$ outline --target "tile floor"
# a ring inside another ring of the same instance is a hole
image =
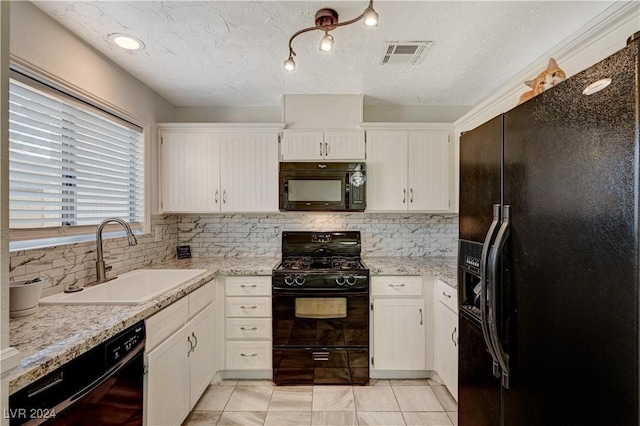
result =
[[[227,425],[249,426],[258,425],[264,426],[285,425],[301,426],[310,425],[336,426],[349,425],[375,425],[392,426],[399,425],[446,426],[457,425],[457,404],[445,387],[439,383],[430,379],[418,380],[372,380],[370,386],[276,386],[269,381],[227,380],[209,387],[182,426]]]

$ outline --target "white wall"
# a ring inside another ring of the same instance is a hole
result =
[[[422,105],[364,105],[363,122],[411,122],[434,123],[452,123],[461,117],[471,109],[471,106],[444,106]],[[367,98],[365,95],[365,104]]]
[[[176,112],[175,107],[159,95],[73,34],[28,1],[12,1],[11,6],[10,52],[12,61],[40,70],[54,79],[58,79],[76,88],[82,93],[111,105],[114,109],[126,112],[149,131],[148,139],[151,143],[147,155],[152,186],[150,202],[152,212],[158,213],[158,160],[157,139],[155,122],[175,122]]]
[[[175,108],[170,103],[65,29],[27,1],[0,1],[0,122],[0,283],[1,325],[0,354],[2,358],[2,372],[17,358],[9,346],[8,284],[9,279],[8,226],[8,118],[7,114],[8,100],[8,82],[9,60],[27,69],[40,71],[57,83],[63,83],[75,88],[82,94],[105,103],[112,109],[123,112],[147,129],[149,141],[156,141],[155,122],[175,121]],[[150,165],[148,172],[151,176],[152,188],[151,207],[157,213],[157,150],[154,142],[146,154]],[[3,374],[0,413],[7,407],[7,384]],[[0,424],[7,424],[8,420],[0,414]]]
[[[176,122],[195,123],[203,123],[207,122],[220,123],[279,123],[282,119],[282,108],[279,106],[266,106],[216,107],[176,107]]]

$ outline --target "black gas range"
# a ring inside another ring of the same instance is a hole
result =
[[[272,272],[273,307],[273,360],[274,382],[278,384],[367,384],[369,379],[369,270],[360,258],[361,250],[360,232],[354,231],[341,232],[282,232],[282,260]]]

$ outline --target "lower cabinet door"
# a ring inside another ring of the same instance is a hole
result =
[[[457,401],[458,392],[458,315],[440,302],[436,302],[436,328],[435,332],[436,350],[436,370],[449,390],[452,395]]]
[[[374,299],[373,319],[374,323],[373,356],[373,368],[377,370],[424,370],[426,366],[426,335],[425,326],[427,319],[424,299]]]
[[[190,321],[188,327],[192,346],[192,350],[188,353],[188,358],[190,366],[190,409],[194,406],[207,387],[210,383],[215,372],[215,350],[214,339],[215,335],[214,322],[214,313],[215,305],[211,304]]]
[[[188,414],[190,408],[189,385],[189,371],[188,360],[186,355],[189,349],[187,328],[183,327],[172,336],[147,354],[147,374],[145,394],[145,410],[146,424],[156,426],[171,426],[180,425]]]

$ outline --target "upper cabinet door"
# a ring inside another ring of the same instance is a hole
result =
[[[358,130],[353,131],[328,131],[324,132],[324,158],[327,160],[365,160],[365,148],[364,131]]]
[[[161,134],[161,212],[216,212],[220,210],[220,196],[219,192],[220,182],[220,137],[218,133],[177,130],[163,130]]]
[[[281,146],[281,155],[282,161],[312,161],[325,160],[348,161],[363,161],[365,158],[365,150],[364,131],[358,130],[345,130],[343,131],[284,131]]]
[[[449,180],[450,163],[449,154],[449,135],[447,131],[438,130],[409,131],[408,142],[408,209],[419,211],[448,211],[450,207],[449,200],[450,195]]]
[[[324,159],[324,155],[325,149],[323,132],[319,131],[284,131],[281,146],[282,161],[311,161]]]
[[[221,212],[278,212],[278,136],[276,132],[230,132],[222,133],[221,150]]]
[[[376,130],[367,132],[367,211],[407,211],[408,200],[407,185],[407,131],[388,131]]]

